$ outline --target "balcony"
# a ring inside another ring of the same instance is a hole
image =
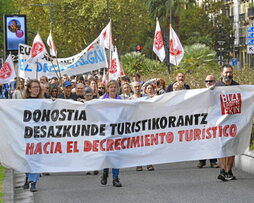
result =
[[[233,3],[233,0],[223,0],[224,3],[227,4]]]
[[[254,7],[250,7],[252,8],[248,8],[248,16],[251,20],[252,19],[254,18]]]
[[[245,20],[245,13],[243,13],[239,15],[239,20],[240,22],[244,22]]]
[[[234,23],[234,16],[229,16],[230,22],[233,23]]]
[[[239,40],[239,45],[243,45],[241,46],[246,45],[246,37],[240,37]]]

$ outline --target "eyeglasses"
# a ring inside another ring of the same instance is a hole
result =
[[[205,80],[205,83],[210,83],[215,82],[215,80]]]
[[[33,88],[41,88],[38,86],[33,86],[35,87],[30,87]]]

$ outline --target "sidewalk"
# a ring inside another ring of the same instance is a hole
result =
[[[249,151],[249,149],[247,149],[245,153],[241,155],[236,156],[235,161],[235,167],[248,173],[253,174],[254,174],[254,151]]]
[[[22,203],[33,203],[34,201],[33,193],[28,190],[24,190],[22,187],[24,183],[25,177],[24,173],[20,173],[12,170],[11,169],[7,169],[4,184],[4,195],[3,199],[5,203],[11,203],[15,202]]]

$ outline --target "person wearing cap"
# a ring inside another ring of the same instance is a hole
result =
[[[71,92],[72,90],[72,83],[69,81],[65,81],[63,84],[63,93],[59,94],[57,97],[57,98],[66,99],[72,99],[76,101],[77,101],[77,95]]]

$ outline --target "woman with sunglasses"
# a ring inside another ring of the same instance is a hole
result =
[[[104,83],[100,82],[98,82],[98,92],[99,96],[101,96],[105,94],[106,89]]]

